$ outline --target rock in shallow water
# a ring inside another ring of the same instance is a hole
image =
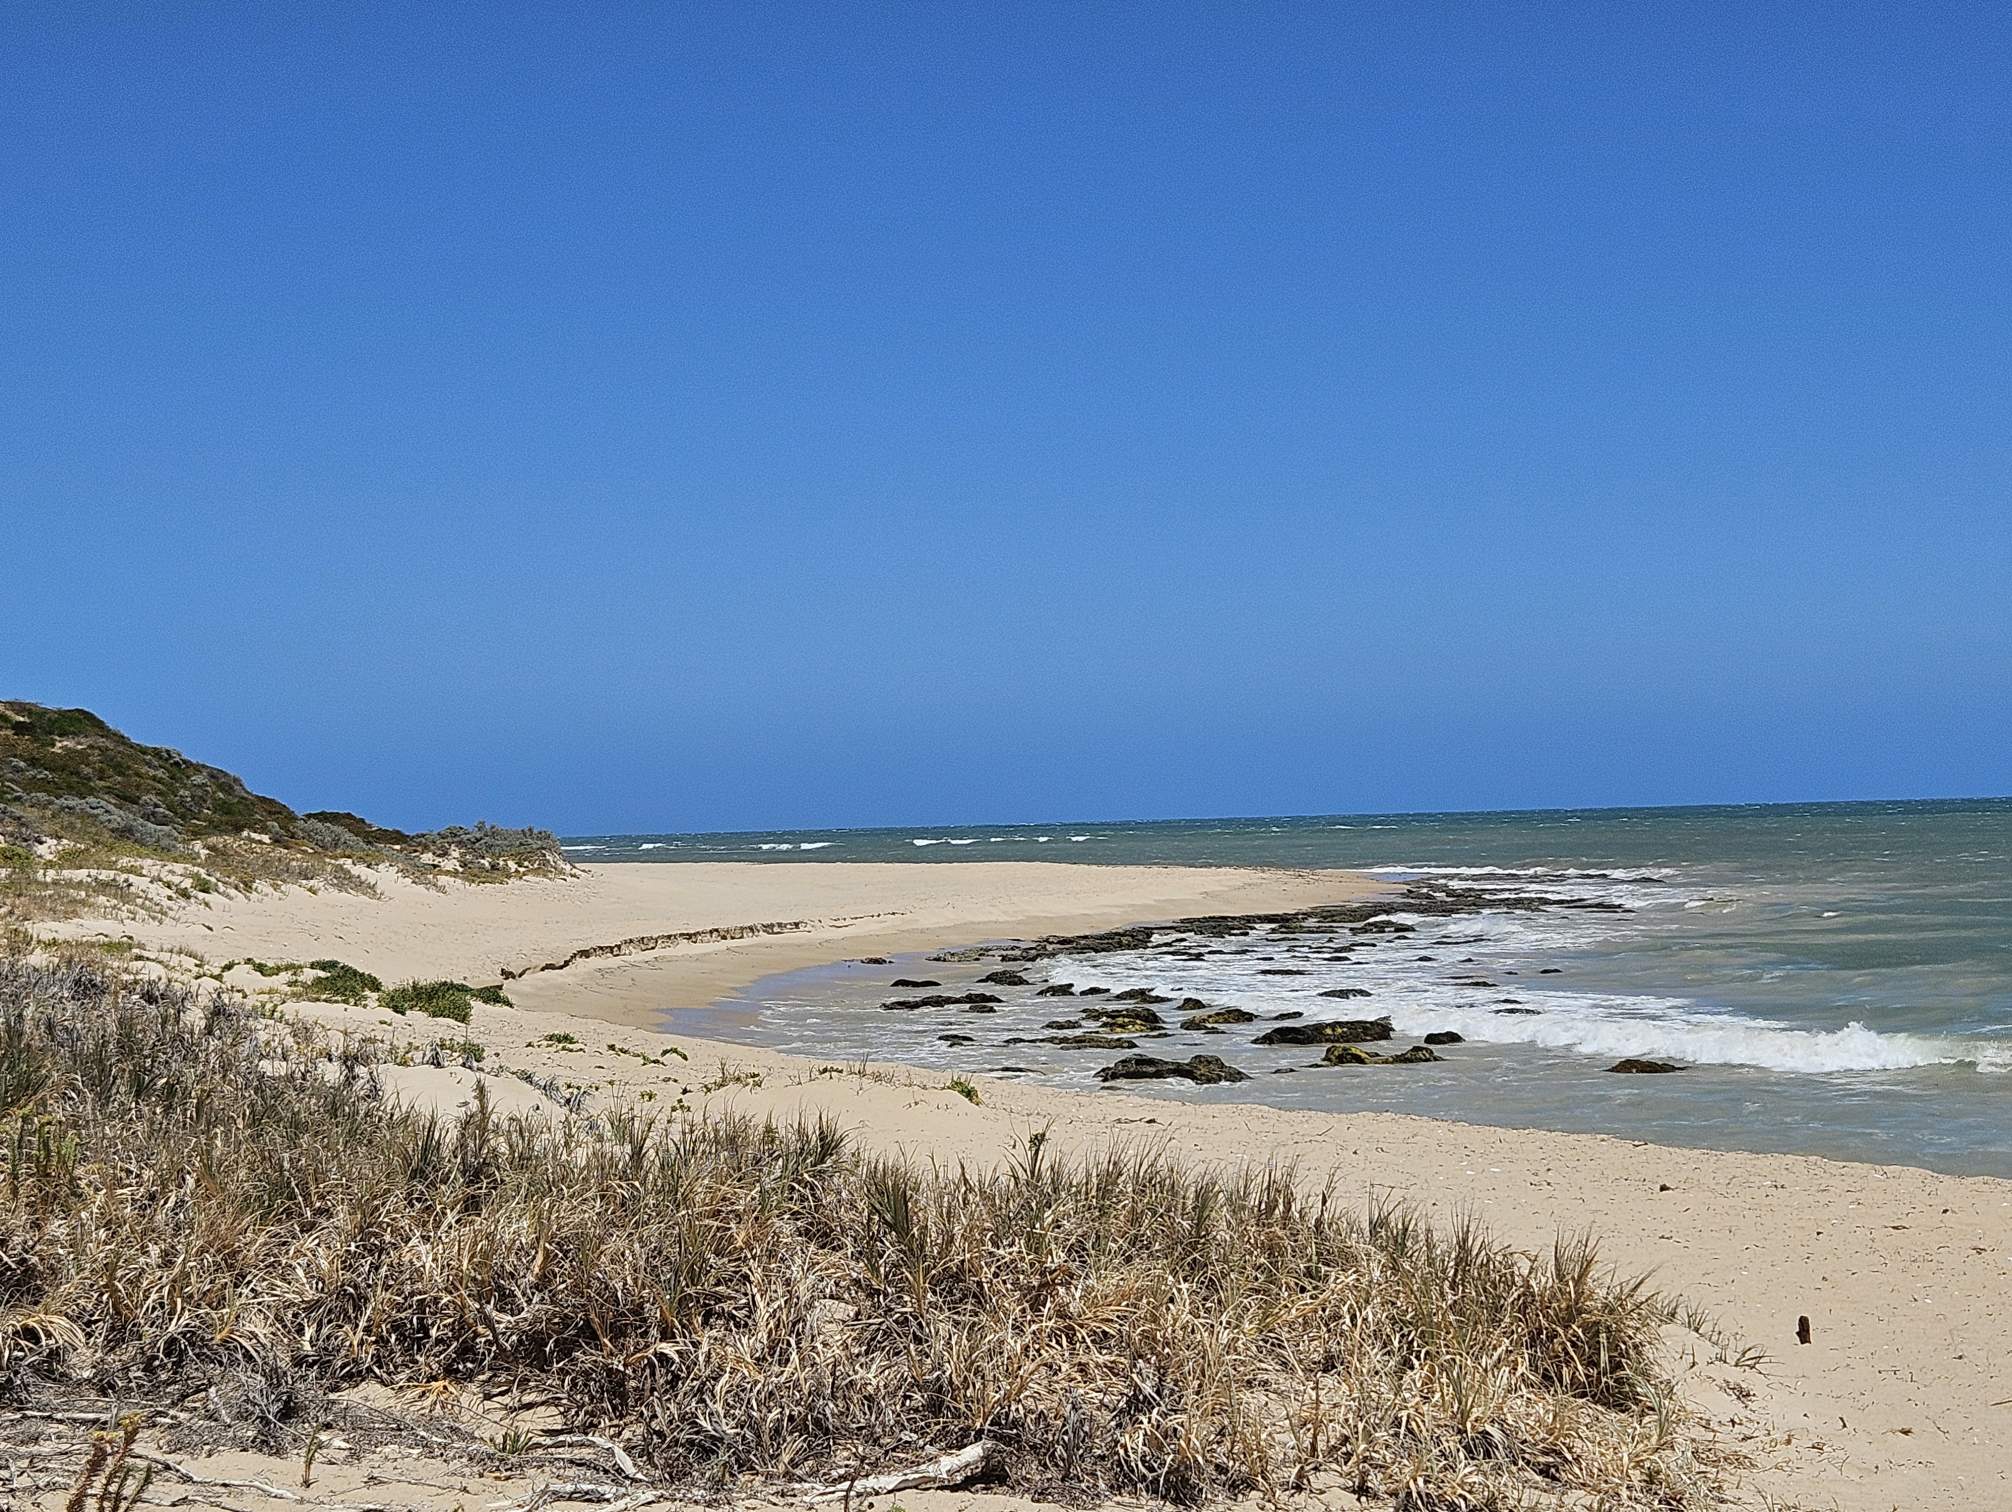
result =
[[[904,978],[893,979],[890,985],[895,988],[913,989],[932,988],[942,986],[939,981],[931,979]]]
[[[1024,987],[1030,985],[1029,979],[1019,971],[1008,967],[985,974],[979,979],[982,983],[1015,987]]]
[[[1107,1081],[1182,1078],[1203,1085],[1245,1081],[1247,1074],[1212,1055],[1197,1055],[1184,1062],[1140,1055],[1128,1056],[1096,1072],[1098,1080]]]
[[[1424,1036],[1423,1043],[1428,1046],[1435,1046],[1455,1044],[1464,1042],[1464,1036],[1454,1031],[1435,1031]]]
[[[1321,1064],[1331,1066],[1405,1065],[1438,1062],[1444,1059],[1422,1044],[1388,1056],[1367,1052],[1354,1044],[1340,1043],[1330,1045],[1325,1053]]]
[[[980,1006],[1000,1004],[1003,1000],[994,994],[971,992],[963,994],[946,994],[904,999],[889,1000],[881,1005],[884,1011],[911,1011],[928,1008],[956,1006]]]
[[[1677,1072],[1683,1069],[1680,1065],[1655,1060],[1634,1058],[1625,1058],[1608,1068],[1611,1073],[1632,1074],[1660,1074]]]
[[[1255,1014],[1237,1007],[1210,1008],[1196,999],[1188,999],[1180,1005],[1182,1010],[1188,1010],[1191,1003],[1196,1008],[1180,1021],[1180,1027],[1190,1030],[1210,1029],[1220,1025],[1249,1023],[1257,1019]]]
[[[1340,987],[1321,992],[1319,996],[1323,998],[1344,1000],[1370,997],[1370,992],[1366,989],[1350,987]]]
[[[1392,1039],[1394,1031],[1388,1017],[1362,1021],[1333,1021],[1288,1024],[1266,1031],[1253,1042],[1260,1045],[1306,1045],[1374,1042]]]

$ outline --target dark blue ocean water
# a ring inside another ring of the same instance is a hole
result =
[[[575,860],[900,860],[942,865],[975,858],[1364,868],[1395,879],[1424,875],[1474,888],[1619,902],[1626,913],[1509,912],[1419,923],[1406,948],[1343,966],[1287,945],[1188,962],[1156,952],[1044,964],[1043,970],[1081,985],[1142,985],[1267,1012],[1306,1005],[1332,985],[1363,986],[1405,1037],[1451,1028],[1468,1040],[1442,1065],[1350,1075],[1263,1076],[1237,1087],[1171,1094],[1327,1107],[1373,1107],[1502,1124],[1596,1130],[1694,1145],[1793,1150],[2012,1176],[2012,879],[2012,799],[1957,801],[864,830],[743,835],[589,837],[567,842]],[[989,1044],[944,1046],[927,1024],[876,1011],[885,983],[837,967],[767,982],[709,1027],[809,1053],[906,1058],[957,1070],[986,1070],[1008,1057]],[[1060,1083],[1088,1085],[1098,1056],[1016,1046],[1010,1059]],[[1681,1061],[1684,1074],[1654,1078],[1614,1077],[1603,1069],[1621,1055]],[[983,1027],[996,1040],[1025,1033],[1010,1007]],[[1508,992],[1535,1013],[1497,1013]],[[1306,976],[1267,975],[1287,959]],[[1241,1049],[1252,1070],[1270,1053]]]

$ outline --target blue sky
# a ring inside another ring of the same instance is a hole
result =
[[[3,364],[0,368],[0,692],[94,708],[135,734],[234,768],[279,797],[415,826],[482,817],[583,831],[2000,793],[2012,790],[2012,161],[2004,146],[2012,19],[1981,7],[1521,6],[22,6],[0,14]]]

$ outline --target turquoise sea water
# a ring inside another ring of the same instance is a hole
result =
[[[1270,1012],[1315,1008],[1319,991],[1348,984],[1372,995],[1348,1008],[1390,1015],[1403,1042],[1440,1028],[1465,1035],[1443,1065],[1274,1076],[1285,1055],[1221,1037],[1154,1050],[1217,1053],[1255,1073],[1250,1083],[1166,1095],[1338,1108],[1378,1108],[1507,1125],[1591,1130],[1685,1144],[1804,1152],[2012,1176],[2012,800],[1993,800],[837,831],[750,835],[590,837],[567,842],[576,860],[823,859],[941,862],[1006,859],[1353,867],[1481,889],[1620,903],[1626,912],[1543,911],[1415,920],[1419,933],[1348,964],[1285,941],[1194,961],[1156,951],[1041,963],[1033,974],[1083,985],[1137,986]],[[1063,1084],[1086,1086],[1109,1054],[1002,1045],[1058,1010],[1053,999],[952,1026],[878,1011],[891,971],[838,966],[769,980],[728,1006],[680,1019],[681,1027],[825,1055],[874,1055],[978,1072],[1011,1062]],[[1684,1074],[1652,1078],[1606,1074],[1620,1055],[1681,1061]],[[973,1031],[972,1045],[942,1044],[945,1028]],[[1498,1013],[1507,995],[1534,1012]]]

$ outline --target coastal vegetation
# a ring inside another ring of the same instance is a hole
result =
[[[929,1169],[857,1149],[833,1124],[694,1114],[657,1120],[623,1109],[502,1117],[477,1077],[472,1105],[455,1117],[408,1107],[383,1093],[384,1046],[257,1013],[235,992],[127,977],[105,962],[0,963],[0,1399],[24,1409],[182,1411],[181,1434],[312,1459],[356,1388],[471,1389],[548,1403],[646,1480],[693,1496],[792,1490],[960,1451],[1015,1491],[1070,1500],[1135,1493],[1189,1503],[1326,1485],[1390,1498],[1409,1510],[1504,1507],[1567,1491],[1589,1506],[1670,1508],[1707,1504],[1710,1484],[1658,1356],[1671,1305],[1601,1266],[1590,1242],[1569,1238],[1536,1255],[1506,1249],[1468,1222],[1438,1230],[1399,1205],[1356,1207],[1276,1166],[1205,1175],[1140,1147],[1063,1160],[1033,1131],[999,1169]],[[479,1461],[530,1449],[469,1438],[458,1450]]]
[[[422,882],[451,877],[474,883],[562,873],[566,866],[556,838],[547,831],[480,824],[421,833],[400,832],[340,811],[296,812],[283,802],[252,791],[239,777],[170,749],[137,743],[88,710],[52,708],[19,700],[0,702],[0,919],[12,922],[113,910],[142,915],[205,895],[284,884],[370,893],[376,886],[374,868],[389,868]]]

